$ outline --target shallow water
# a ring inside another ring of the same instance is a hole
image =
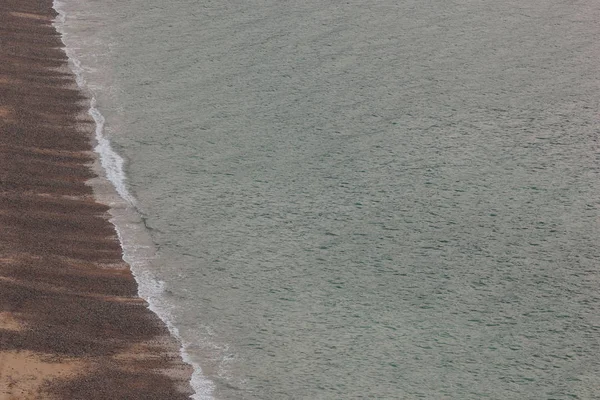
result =
[[[160,283],[160,306],[167,310],[189,353],[215,385],[214,396],[224,399],[434,398],[439,399],[592,398],[600,396],[599,315],[598,135],[600,7],[593,1],[378,1],[375,5],[364,1],[158,1],[154,0],[65,2],[71,46],[81,60],[89,86],[94,90],[113,146],[126,160],[127,181],[158,252],[147,271]]]

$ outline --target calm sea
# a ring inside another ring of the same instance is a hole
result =
[[[197,399],[600,399],[600,142],[600,4],[595,0],[302,0],[63,0],[65,41],[106,121],[101,133],[125,162],[123,175],[118,167],[112,179],[136,200],[129,222],[115,221],[129,247],[144,293],[182,341],[187,359],[197,366]],[[136,258],[136,248],[152,248],[153,256]]]

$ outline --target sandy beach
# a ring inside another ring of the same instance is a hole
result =
[[[122,251],[114,228],[108,219],[108,206],[97,202],[87,181],[95,177],[90,166],[96,160],[92,148],[93,121],[87,114],[89,100],[80,92],[68,67],[60,36],[51,24],[55,14],[50,0],[5,0],[0,7],[0,399],[187,399],[191,393],[189,382],[192,369],[180,359],[178,344],[169,336],[166,327],[137,295],[137,286],[128,266],[121,258]]]

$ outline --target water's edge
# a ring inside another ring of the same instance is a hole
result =
[[[203,375],[200,365],[192,360],[187,351],[178,329],[172,322],[168,311],[169,307],[162,298],[163,283],[153,277],[146,267],[155,256],[155,246],[146,229],[135,199],[127,189],[126,176],[123,169],[124,159],[113,150],[109,140],[104,134],[105,118],[97,107],[96,97],[92,89],[86,84],[81,63],[67,43],[65,26],[67,21],[67,14],[63,7],[63,3],[57,0],[53,0],[53,8],[58,14],[52,24],[61,37],[65,52],[69,60],[69,67],[75,76],[78,87],[90,98],[90,106],[88,113],[95,121],[94,150],[98,158],[93,168],[98,177],[88,182],[94,191],[94,195],[99,202],[110,206],[111,222],[114,226],[121,245],[123,259],[129,266],[138,286],[138,295],[146,301],[150,310],[161,319],[180,346],[179,350],[182,360],[194,368],[190,383],[195,394],[190,397],[195,400],[214,400],[214,384]]]

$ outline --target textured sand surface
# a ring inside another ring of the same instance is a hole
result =
[[[91,146],[92,121],[86,113],[89,102],[79,90],[69,69],[60,37],[52,25],[55,14],[48,0],[5,0],[0,5],[0,158],[0,400],[21,399],[187,399],[191,392],[188,382],[192,370],[180,358],[177,345],[163,324],[137,295],[137,285],[127,265],[122,261],[120,245],[113,226],[108,220],[108,207],[95,201],[91,187],[85,182],[94,177],[91,166],[95,159]]]

